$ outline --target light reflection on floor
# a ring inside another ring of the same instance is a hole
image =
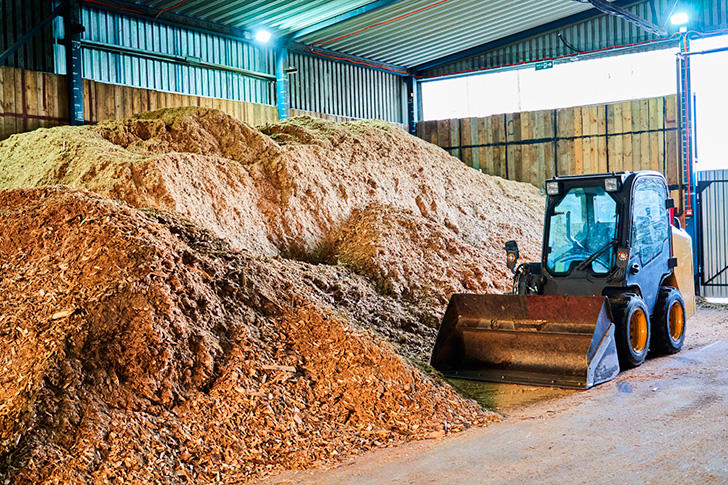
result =
[[[512,410],[530,404],[564,396],[579,392],[578,390],[499,383],[495,383],[471,380],[448,378],[448,382],[460,391],[464,395],[473,399],[479,403],[485,408],[507,415]]]

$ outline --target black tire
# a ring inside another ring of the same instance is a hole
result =
[[[661,287],[660,289],[652,323],[652,336],[653,340],[652,347],[655,352],[670,354],[679,352],[684,344],[686,324],[685,317],[685,305],[680,291],[671,287]]]
[[[641,365],[645,360],[649,351],[650,333],[649,311],[644,301],[640,296],[633,294],[626,294],[612,306],[612,312],[615,319],[615,336],[620,365],[622,369],[632,368]]]

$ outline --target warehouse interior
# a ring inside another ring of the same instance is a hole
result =
[[[728,481],[728,456],[717,444],[727,437],[728,383],[722,360],[728,348],[728,160],[721,128],[728,101],[728,4],[719,0],[1,0],[0,5],[0,215],[0,342],[7,350],[0,359],[0,480],[4,483],[438,483]]]

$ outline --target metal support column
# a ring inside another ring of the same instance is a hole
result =
[[[695,140],[693,126],[694,122],[693,115],[693,110],[690,62],[690,40],[687,33],[682,33],[680,39],[680,52],[677,63],[678,71],[678,93],[680,104],[679,114],[681,121],[681,147],[683,179],[686,189],[684,194],[685,220],[686,229],[692,239],[694,259],[693,263],[696,280],[696,288],[698,288],[699,266],[698,255],[699,251],[697,246],[699,239],[697,220],[695,213],[697,201],[696,197],[697,187],[694,166],[694,148]]]
[[[410,134],[415,135],[417,134],[417,124],[420,118],[420,92],[418,82],[414,76],[409,76],[407,79],[407,120]]]
[[[289,110],[290,106],[288,69],[288,51],[286,47],[282,45],[276,52],[275,75],[276,73],[276,96],[279,118],[280,119],[287,119],[290,115]]]
[[[84,30],[81,22],[80,9],[80,4],[78,0],[64,0],[65,7],[64,16],[64,28],[66,35],[65,41],[66,53],[66,64],[68,84],[69,106],[69,121],[71,125],[84,125],[83,97],[81,46],[81,34]]]

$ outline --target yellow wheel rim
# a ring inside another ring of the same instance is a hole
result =
[[[645,349],[647,342],[648,325],[646,315],[641,309],[636,309],[630,317],[630,325],[629,329],[630,343],[632,348],[635,353],[639,354]]]
[[[669,329],[671,337],[674,341],[678,341],[682,336],[684,329],[684,314],[682,306],[679,302],[675,301],[671,306],[669,312]]]

